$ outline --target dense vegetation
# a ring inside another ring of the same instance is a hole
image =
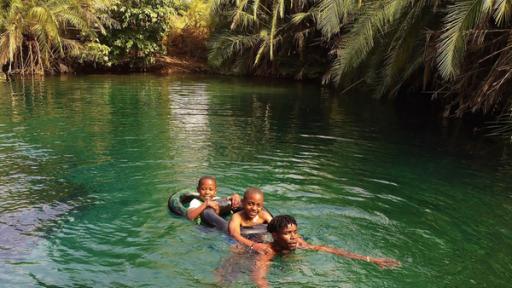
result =
[[[511,105],[507,92],[511,88],[512,34],[510,19],[512,11],[512,1],[504,0],[490,1],[478,0],[450,1],[376,0],[372,1],[338,0],[218,0],[214,7],[229,20],[218,28],[212,42],[210,57],[211,63],[240,73],[263,74],[276,76],[315,77],[320,71],[324,83],[328,83],[342,90],[356,86],[372,87],[374,94],[380,97],[393,97],[399,92],[428,92],[431,97],[440,99],[444,104],[446,116],[461,116],[469,112],[498,114],[509,113]]]
[[[52,0],[48,1],[28,0],[0,0],[0,63],[8,67],[2,67],[9,72],[15,71],[19,73],[42,74],[46,71],[53,71],[67,57],[80,57],[79,52],[83,46],[94,43],[98,33],[105,33],[105,27],[113,23],[105,13],[112,2],[107,0]]]
[[[101,42],[110,48],[110,58],[114,65],[138,71],[146,69],[148,65],[154,63],[154,57],[165,53],[165,47],[161,44],[169,25],[170,16],[176,13],[173,0],[126,0],[115,3],[110,10],[110,16],[119,24],[101,37]]]
[[[137,71],[146,70],[158,57],[168,54],[184,54],[201,58],[207,54],[205,43],[209,43],[208,59],[210,66],[223,73],[318,79],[340,91],[363,87],[379,97],[393,97],[397,95],[427,95],[444,106],[444,116],[461,116],[473,113],[484,115],[509,115],[512,107],[511,98],[507,93],[511,87],[512,66],[512,0],[416,0],[188,0],[0,0],[0,60],[5,71],[23,73],[38,73],[58,71],[70,66],[84,70],[108,70]]]
[[[0,0],[0,61],[8,73],[37,74],[67,70],[66,66],[79,66],[81,70],[104,69],[112,66],[116,69],[140,71],[146,69],[147,65],[153,63],[156,56],[165,54],[165,47],[163,40],[170,26],[169,18],[183,6],[180,1],[166,0]]]

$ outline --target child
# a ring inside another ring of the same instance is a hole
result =
[[[220,197],[216,197],[217,187],[216,178],[212,176],[204,176],[199,179],[197,189],[200,199],[193,199],[190,203],[187,213],[187,219],[193,220],[200,216],[206,224],[213,226],[222,231],[227,232],[227,224],[226,220],[219,216],[220,209],[218,201]],[[231,202],[231,209],[237,208],[240,204],[240,197],[238,194],[234,194],[227,199]]]
[[[255,242],[242,236],[240,230],[241,227],[250,227],[262,224],[267,224],[271,221],[272,217],[268,212],[263,209],[264,203],[264,199],[263,192],[259,189],[250,187],[245,192],[242,201],[242,210],[233,215],[229,223],[229,232],[232,237],[239,242],[259,252],[266,253],[271,252],[268,246],[262,243]]]

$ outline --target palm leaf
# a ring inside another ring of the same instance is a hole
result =
[[[446,79],[452,79],[459,74],[460,65],[465,51],[465,43],[468,35],[468,31],[476,26],[482,18],[486,17],[485,13],[490,13],[491,11],[483,5],[484,0],[471,0],[456,3],[448,8],[448,13],[444,20],[444,26],[443,33],[440,38],[440,42],[438,46],[439,53],[437,59],[439,70],[442,76]]]
[[[496,22],[498,26],[502,26],[509,23],[512,11],[512,0],[497,0],[495,6],[494,14],[493,15],[496,20]]]
[[[418,41],[426,41],[422,34],[418,34],[418,27],[424,27],[422,12],[426,5],[428,5],[427,1],[421,0],[416,2],[412,8],[408,11],[404,17],[397,21],[396,26],[393,30],[394,35],[391,40],[387,54],[383,71],[384,78],[381,82],[377,96],[381,97],[393,86],[392,90],[397,91],[412,72],[411,68],[415,69],[420,66],[417,64],[411,66],[411,63],[423,63],[423,50],[424,44],[418,45]],[[411,71],[409,74],[404,74],[404,71]]]
[[[331,67],[324,77],[324,82],[328,82],[332,81],[339,85],[342,75],[358,66],[365,58],[374,46],[375,39],[379,34],[388,30],[392,23],[398,19],[409,7],[414,2],[411,0],[388,0],[386,1],[377,1],[370,4],[365,8],[364,13],[354,25],[349,33],[333,52],[336,57]]]
[[[279,11],[280,3],[280,1],[274,1],[273,5],[272,14],[272,18],[270,34],[270,48],[269,46],[270,52],[270,60],[273,60],[274,56],[274,39],[277,32],[277,23]]]
[[[356,4],[353,0],[324,0],[319,2],[317,6],[313,8],[318,15],[317,27],[321,32],[324,38],[328,39],[334,35],[340,32],[340,28],[350,20],[349,17],[350,14],[358,12],[360,6]]]
[[[238,55],[247,49],[251,49],[256,46],[259,41],[261,41],[261,37],[259,33],[250,35],[240,35],[228,33],[224,33],[217,36],[212,39],[210,43],[210,48],[208,58],[210,64],[214,66],[219,66],[230,59]]]

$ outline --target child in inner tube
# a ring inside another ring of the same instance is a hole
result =
[[[272,217],[264,208],[264,196],[262,191],[258,188],[250,187],[245,192],[242,201],[242,210],[233,215],[229,223],[229,234],[240,243],[249,247],[261,253],[270,253],[271,249],[265,244],[256,242],[241,235],[240,228],[243,227],[251,227],[262,224],[267,224],[271,221]]]
[[[223,218],[219,216],[220,209],[218,201],[221,198],[216,197],[217,191],[217,187],[216,178],[212,176],[202,176],[198,182],[197,191],[199,194],[199,199],[193,199],[190,203],[187,213],[187,217],[189,220],[193,220],[201,216],[201,218],[207,225],[213,226],[222,231],[227,232],[227,222]],[[231,209],[237,209],[240,205],[240,196],[236,193],[227,198],[231,203]]]

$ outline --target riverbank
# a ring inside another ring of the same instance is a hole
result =
[[[181,73],[210,73],[211,71],[208,67],[207,62],[196,58],[183,56],[161,56],[156,59],[155,64],[153,64],[151,68],[151,72],[167,75]]]

